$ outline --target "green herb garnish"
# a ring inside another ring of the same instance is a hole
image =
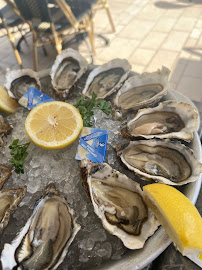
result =
[[[79,111],[83,119],[84,126],[87,127],[91,127],[92,125],[91,118],[94,114],[93,109],[97,107],[98,108],[103,111],[106,115],[109,115],[111,111],[111,106],[110,102],[105,101],[104,99],[96,100],[97,95],[94,92],[91,99],[86,97],[82,97],[78,99],[77,103],[74,105]]]
[[[28,154],[28,152],[26,151],[29,146],[31,142],[26,143],[24,144],[18,145],[19,139],[17,139],[13,141],[13,143],[8,147],[11,149],[10,154],[14,157],[10,160],[11,164],[15,167],[15,172],[18,174],[22,173],[23,175],[24,173],[24,161],[26,158]]]

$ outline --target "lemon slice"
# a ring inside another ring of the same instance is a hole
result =
[[[33,142],[37,145],[43,148],[48,149],[56,149],[63,148],[76,140],[83,126],[83,122],[81,116],[79,112],[75,107],[70,104],[63,102],[57,101],[53,101],[38,105],[30,112],[26,119],[25,124],[25,129],[28,135]]]
[[[3,89],[0,85],[0,110],[2,110],[8,113],[15,113],[17,110],[19,106],[17,102],[9,96],[5,89]]]
[[[202,249],[202,219],[198,211],[195,206],[191,203],[187,197],[179,191],[173,187],[163,184],[151,184],[143,187],[145,200],[147,204],[152,210],[154,214],[157,218],[179,250],[183,255],[186,255],[194,253]]]

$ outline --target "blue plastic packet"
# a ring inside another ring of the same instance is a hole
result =
[[[44,94],[40,91],[34,88],[35,87],[30,87],[28,91],[22,96],[18,102],[21,105],[29,110],[31,110],[38,105],[42,103],[53,101],[55,100],[53,99],[48,96]]]
[[[108,131],[94,128],[90,128],[84,127],[81,133],[80,140],[75,158],[77,160],[81,160],[85,158],[87,158],[93,162],[98,163],[102,163],[105,161],[106,149],[107,147]]]

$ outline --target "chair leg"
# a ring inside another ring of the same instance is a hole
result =
[[[110,10],[109,11],[109,6],[107,2],[107,0],[102,0],[102,4],[105,9],[107,13],[110,24],[111,24],[112,30],[114,33],[116,31],[113,21]]]
[[[5,24],[4,18],[2,21],[5,29],[6,29],[8,37],[12,47],[17,61],[21,69],[23,68],[22,63],[22,61],[19,53],[15,45],[14,41],[14,37],[9,30],[6,23]]]
[[[55,43],[55,47],[57,51],[58,54],[60,54],[62,50],[62,43],[60,39],[59,39],[53,23],[51,23],[51,28],[53,36]]]
[[[28,43],[25,37],[25,36],[22,32],[21,28],[18,26],[17,27],[18,29],[21,34],[21,36],[27,45],[28,45]]]
[[[92,39],[91,43],[92,49],[93,54],[96,55],[95,46],[95,40],[94,25],[94,16],[95,15],[91,14],[90,19],[91,34],[91,39]]]
[[[94,56],[96,54],[94,40],[94,31],[93,33],[94,29],[94,25],[92,20],[87,17],[86,20],[86,30],[90,41],[91,49]]]
[[[38,62],[37,47],[37,33],[33,30],[32,30],[33,46],[33,56],[34,70],[37,71],[38,71]]]

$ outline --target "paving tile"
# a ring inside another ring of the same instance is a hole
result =
[[[102,65],[107,62],[108,61],[106,61],[103,59],[99,59],[99,56],[96,56],[94,60],[94,64],[97,65]]]
[[[135,51],[131,56],[129,59],[129,63],[130,61],[133,65],[134,64],[145,66],[149,64],[148,63],[152,60],[150,59],[154,56],[155,52],[154,50],[142,49],[138,48],[140,49],[135,50]]]
[[[152,28],[154,26],[154,22],[150,21],[145,22],[145,20],[142,20],[134,19],[120,32],[119,36],[122,37],[130,39],[140,39],[140,40],[144,38]]]
[[[197,78],[189,76],[183,76],[180,81],[177,87],[177,90],[181,92],[181,93],[185,95],[192,100],[197,101],[201,100],[202,96],[201,86],[202,84],[202,78]]]
[[[153,31],[149,33],[144,40],[140,45],[141,48],[158,49],[162,43],[165,39],[167,35],[166,33],[158,32],[153,32]]]
[[[192,59],[193,60],[189,60],[189,62],[185,70],[184,75],[186,76],[201,77],[202,77],[202,61],[195,61]]]
[[[197,20],[197,22],[195,26],[197,28],[202,28],[202,19],[198,19],[200,20]]]
[[[124,29],[124,25],[116,24],[115,25],[116,30],[117,31],[113,32],[112,31],[111,25],[108,24],[108,25],[101,34],[111,41],[116,37],[118,36],[120,32]]]
[[[190,36],[190,38],[197,39],[199,38],[202,32],[202,29],[198,28],[194,28],[191,33]]]
[[[172,31],[167,38],[162,46],[162,49],[172,50],[175,51],[180,51],[184,45],[188,36],[188,33],[184,32],[176,31]]]
[[[146,5],[142,11],[137,15],[137,18],[148,20],[156,21],[157,20],[166,12],[164,9],[161,9],[152,4],[147,4],[149,5]]]
[[[146,71],[150,72],[155,71],[163,66],[167,67],[167,68],[171,69],[178,55],[178,53],[176,52],[164,50],[159,50],[154,57],[149,65],[145,68],[145,72]]]
[[[189,8],[185,8],[183,11],[182,15],[183,17],[187,17],[198,18],[200,16],[201,12],[201,8],[197,7],[187,7]]]
[[[183,58],[190,59],[200,61],[201,57],[200,47],[199,49],[197,46],[197,40],[192,38],[188,39],[186,43],[180,56],[185,57]]]
[[[175,22],[178,20],[175,18],[170,17],[166,17],[162,16],[164,17],[160,18],[156,24],[153,29],[155,31],[163,32],[167,33],[171,31],[171,30],[175,24]]]
[[[132,66],[131,70],[139,74],[143,73],[145,68],[145,66],[133,64],[130,65]]]
[[[109,23],[106,12],[103,10],[99,10],[99,12],[96,12],[94,19],[94,23],[95,31],[98,29],[102,29],[106,28]],[[101,22],[103,23],[100,23]]]
[[[179,18],[182,14],[183,12],[183,8],[178,8],[180,9],[168,9],[164,14],[165,17]]]
[[[185,48],[183,48],[185,49],[181,51],[179,55],[179,58],[188,59],[190,59],[191,55],[191,51]]]
[[[196,19],[191,17],[185,17],[183,16],[179,18],[175,25],[173,29],[175,30],[184,31],[186,30],[187,32],[192,30],[196,22]]]
[[[124,11],[124,13],[120,15],[118,22],[118,24],[124,25],[128,25],[131,20],[133,19],[134,15],[132,14],[126,14]]]
[[[129,40],[125,38],[116,37],[111,43],[110,46],[106,48],[99,54],[99,58],[102,59],[109,61],[110,60],[114,58],[124,58],[128,59],[129,57],[137,46],[138,46],[139,42],[138,40]]]
[[[114,9],[116,9],[120,11],[121,12],[122,10],[127,8],[128,6],[128,2],[126,1],[111,1],[107,4],[109,4],[110,11],[113,12]]]
[[[186,41],[185,46],[186,47],[192,47],[196,46],[197,42],[196,39],[192,38],[190,38]]]

